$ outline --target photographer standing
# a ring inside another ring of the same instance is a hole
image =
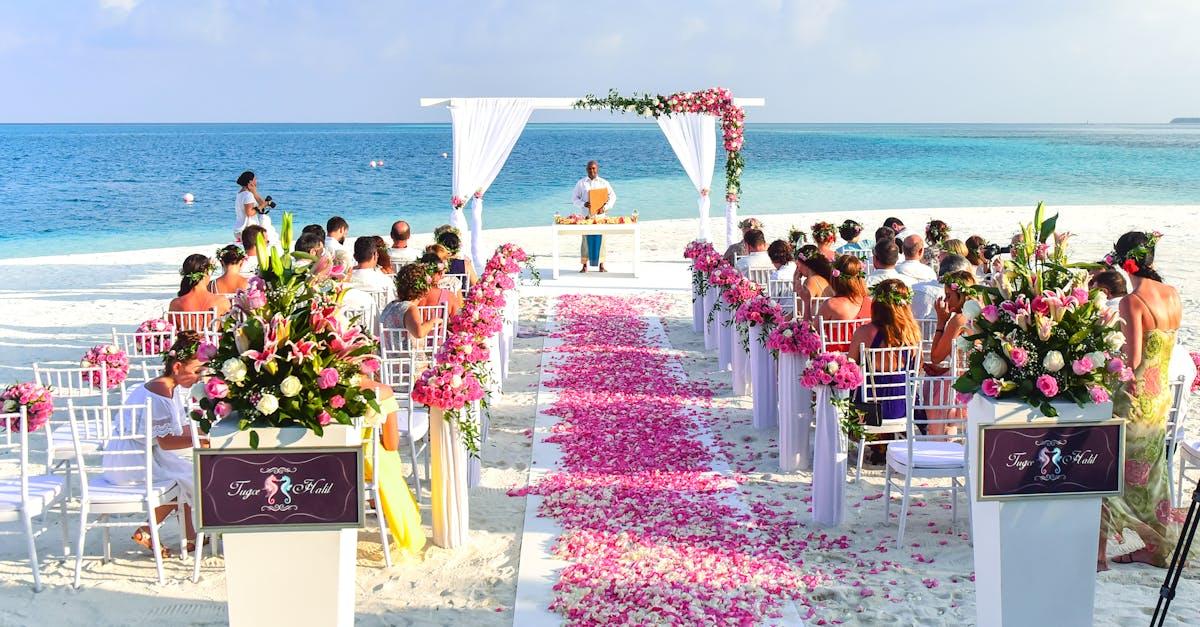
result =
[[[278,237],[267,214],[275,205],[270,196],[264,198],[257,192],[257,180],[253,172],[245,171],[237,178],[237,183],[240,187],[235,203],[235,218],[234,237],[235,241],[240,243],[241,232],[248,226],[257,225],[265,229],[268,243],[273,244],[277,242]]]

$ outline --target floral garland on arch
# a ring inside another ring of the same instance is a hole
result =
[[[725,168],[727,202],[736,202],[741,192],[740,177],[744,167],[744,159],[741,153],[744,141],[745,110],[736,105],[731,90],[720,87],[694,92],[679,92],[669,95],[641,94],[635,93],[630,96],[623,96],[611,88],[605,98],[589,94],[574,103],[574,108],[599,110],[607,109],[614,113],[634,113],[655,118],[673,113],[696,113],[712,115],[721,119],[724,147],[727,153]]]

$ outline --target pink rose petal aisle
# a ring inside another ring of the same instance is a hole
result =
[[[795,556],[796,544],[777,537],[795,524],[764,519],[740,504],[735,479],[714,472],[713,450],[700,439],[698,420],[711,395],[706,388],[680,379],[677,361],[650,333],[652,322],[642,317],[661,304],[660,299],[587,296],[566,296],[557,305],[561,360],[548,376],[547,387],[558,389],[558,400],[546,412],[560,418],[549,440],[562,450],[562,467],[534,486],[513,491],[513,495],[538,494],[544,498],[539,514],[557,519],[564,531],[553,551],[570,564],[561,571],[550,609],[564,616],[569,624],[753,624],[784,616],[785,605],[811,590],[820,577],[803,574],[803,561]]]

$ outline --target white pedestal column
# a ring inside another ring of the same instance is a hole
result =
[[[838,409],[830,402],[833,394],[846,394],[832,390],[829,386],[818,386],[813,392],[816,401],[815,416],[816,427],[813,463],[813,485],[812,518],[815,524],[826,527],[839,526],[844,517],[845,501],[844,492],[848,462],[846,434],[842,431]]]
[[[733,391],[734,395],[741,396],[751,394],[750,352],[743,347],[735,325],[731,325],[727,330],[731,345],[731,366]]]
[[[500,334],[496,333],[489,337],[487,341],[489,355],[488,366],[488,380],[487,391],[490,402],[497,402],[501,398],[503,379],[501,361],[501,343]]]
[[[469,523],[468,479],[469,456],[456,427],[444,419],[444,411],[438,408],[431,408],[430,414],[431,476],[431,505],[433,524],[433,543],[440,547],[455,548],[465,545],[468,539]]]
[[[771,351],[763,345],[766,339],[763,325],[756,325],[750,328],[750,358],[752,387],[754,392],[752,410],[753,424],[756,429],[767,429],[775,427],[778,423],[777,362]]]
[[[503,324],[500,332],[499,345],[501,359],[499,364],[501,380],[506,380],[508,376],[512,349],[517,327],[516,321],[519,315],[518,294],[516,290],[506,290],[505,295],[505,305],[503,309]]]
[[[722,371],[726,371],[730,370],[732,366],[733,350],[734,343],[737,341],[734,335],[735,331],[732,325],[725,325],[730,318],[730,315],[722,305],[717,311],[716,317],[717,327],[718,369]]]
[[[974,555],[977,621],[981,627],[1020,627],[1051,623],[1061,627],[1085,627],[1093,624],[1096,567],[1101,497],[1046,497],[1006,501],[978,501],[976,488],[979,469],[978,426],[998,423],[1019,424],[1037,422],[1095,422],[1111,418],[1112,404],[1080,406],[1055,402],[1059,415],[1058,419],[1047,419],[1024,403],[998,402],[976,395],[968,405],[968,450]],[[1032,574],[1036,564],[1052,564],[1053,577],[1049,579]]]
[[[698,293],[695,283],[693,283],[692,290],[693,329],[694,332],[698,334],[703,333],[704,329],[706,311],[705,313],[704,309],[703,296]]]
[[[348,627],[354,624],[357,529],[317,531],[223,533],[222,538],[224,553],[229,624],[234,627],[289,626],[329,626]],[[303,428],[256,429],[260,439],[259,450],[362,445],[361,431],[348,426],[332,425],[325,428],[324,436],[320,437]],[[320,573],[321,585],[307,586],[302,594],[291,595],[286,603],[263,602],[277,592],[278,582],[295,581],[298,573]],[[249,431],[237,431],[230,425],[215,425],[210,436],[211,446],[216,449],[249,448]]]
[[[482,456],[482,445],[486,443],[488,438],[488,430],[489,426],[487,416],[480,401],[475,401],[471,403],[473,413],[479,422],[480,444],[481,449],[480,453]],[[481,457],[468,457],[468,476],[467,483],[468,489],[473,488],[481,483],[481,474],[482,468]]]
[[[714,350],[718,348],[718,336],[720,330],[715,313],[712,320],[709,320],[709,316],[717,302],[718,295],[718,290],[714,287],[710,286],[703,298],[703,314],[705,321],[704,331],[705,349],[709,351]]]
[[[811,452],[812,398],[812,390],[800,386],[800,376],[807,364],[807,358],[802,355],[794,353],[780,353],[778,373],[779,415],[779,463],[781,471],[786,472],[811,468],[812,462]]]

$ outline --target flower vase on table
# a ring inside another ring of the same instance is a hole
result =
[[[1134,375],[1122,360],[1123,335],[1116,310],[1108,308],[1104,294],[1088,288],[1087,266],[1077,267],[1067,261],[1068,234],[1055,234],[1056,216],[1043,220],[1043,206],[1039,203],[1032,223],[1024,225],[1012,244],[1011,258],[989,286],[962,287],[972,298],[962,308],[968,322],[958,348],[966,352],[966,370],[953,385],[967,403],[967,464],[969,468],[978,624],[1012,626],[1045,622],[1046,615],[1065,625],[1089,625],[1093,622],[1097,544],[1100,534],[1101,498],[1120,494],[1124,486],[1124,420],[1113,420],[1110,396]],[[1053,586],[1029,575],[1028,566],[1053,554],[1056,572]]]
[[[844,517],[845,500],[844,489],[846,483],[848,438],[845,431],[849,407],[849,393],[863,384],[863,375],[860,368],[843,353],[820,353],[811,360],[801,375],[801,385],[813,390],[816,431],[814,440],[812,518],[817,525],[831,527],[840,525]]]
[[[781,472],[810,469],[812,465],[813,390],[800,384],[801,374],[805,369],[809,359],[820,351],[822,341],[808,321],[793,319],[774,328],[768,337],[767,348],[778,353],[779,463]]]
[[[750,372],[753,390],[752,409],[753,426],[757,429],[765,429],[773,427],[778,423],[777,382],[777,361],[772,350],[766,347],[768,335],[773,327],[784,319],[782,308],[773,300],[760,294],[754,296],[742,304],[735,313],[735,323],[738,327],[739,335],[744,332],[748,334]]]

